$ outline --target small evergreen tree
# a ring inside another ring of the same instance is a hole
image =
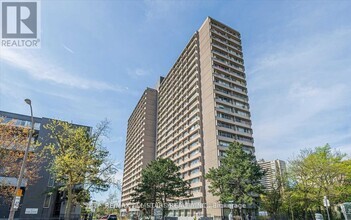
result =
[[[148,215],[152,215],[152,211],[155,204],[158,203],[161,205],[162,211],[162,219],[168,214],[169,203],[174,201],[177,199],[191,196],[189,192],[190,185],[189,182],[183,180],[179,171],[179,167],[174,164],[174,162],[169,159],[160,158],[151,162],[142,172],[141,181],[135,189],[134,188],[135,192],[131,195],[133,196],[133,201],[139,204]]]
[[[227,203],[231,201],[237,204],[257,205],[259,196],[263,191],[264,188],[260,181],[264,174],[264,172],[259,166],[253,153],[244,151],[242,145],[234,141],[229,147],[225,155],[221,160],[220,166],[216,168],[211,168],[205,177],[210,181],[209,191],[215,196],[219,196],[220,203]]]

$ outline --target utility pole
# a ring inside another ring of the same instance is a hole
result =
[[[327,200],[327,196],[324,196],[323,203],[326,208],[328,220],[330,220],[329,209],[330,204],[328,198]]]
[[[30,106],[31,116],[31,129],[29,133],[29,137],[27,147],[26,147],[24,156],[21,167],[20,174],[18,178],[17,185],[15,190],[14,197],[12,201],[11,207],[8,220],[12,220],[14,219],[14,215],[17,209],[20,202],[20,196],[17,195],[17,193],[20,189],[22,182],[22,181],[24,174],[26,163],[31,142],[32,137],[34,130],[34,123],[32,107],[30,99],[25,99],[25,102]]]

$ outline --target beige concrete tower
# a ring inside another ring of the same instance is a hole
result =
[[[156,126],[157,108],[157,91],[151,88],[147,88],[137,104],[128,121],[126,144],[124,166],[121,203],[122,203],[122,208],[133,204],[131,195],[133,192],[133,188],[140,182],[141,176],[141,170],[151,161],[155,159]]]
[[[277,189],[278,185],[279,178],[283,176],[286,171],[286,165],[285,161],[280,160],[276,159],[278,160],[268,161],[266,161],[262,160],[258,161],[258,163],[262,169],[266,171],[266,173],[264,177],[262,179],[262,183],[268,191],[270,191],[274,189]]]
[[[212,167],[218,167],[220,158],[231,142],[237,141],[243,144],[245,150],[254,152],[251,124],[246,83],[246,76],[244,70],[240,33],[225,25],[213,19],[208,17],[200,28],[194,35],[168,74],[160,84],[159,89],[157,133],[157,157],[170,158],[181,168],[183,178],[190,181],[193,194],[192,198],[180,200],[179,204],[187,203],[188,205],[173,209],[170,215],[183,216],[192,216],[196,214],[206,216],[222,216],[222,208],[214,207],[218,202],[218,198],[211,195],[208,191],[208,184],[203,175]],[[199,203],[207,203],[206,209]]]

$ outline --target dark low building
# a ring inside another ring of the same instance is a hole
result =
[[[23,179],[21,188],[23,191],[23,195],[20,202],[20,206],[15,214],[15,218],[26,219],[39,219],[58,218],[64,216],[65,206],[65,196],[61,193],[54,190],[55,183],[46,168],[50,162],[47,158],[41,165],[39,172],[40,178],[33,184],[27,184],[27,179]],[[45,125],[49,123],[53,119],[34,117],[34,128],[35,132],[34,138],[43,146],[44,146],[54,142],[49,137],[49,130],[45,129]],[[3,118],[2,123],[5,123],[11,120],[15,121],[15,126],[24,127],[31,127],[31,117],[26,115],[22,115],[8,112],[0,111],[0,117]],[[10,205],[5,203],[3,199],[0,196],[0,218],[7,218],[9,214]],[[9,185],[16,186],[17,181],[17,177],[0,176],[2,181],[1,184],[5,183]],[[72,215],[78,217],[80,214],[80,207],[75,205],[72,209]],[[49,190],[54,193],[48,194]],[[81,124],[76,126],[82,126]],[[89,126],[88,129],[92,129]]]

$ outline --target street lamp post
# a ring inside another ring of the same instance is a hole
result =
[[[324,196],[323,202],[325,207],[326,207],[327,214],[328,220],[330,220],[329,207],[330,206],[329,201],[327,198],[327,196]]]
[[[16,210],[15,206],[17,194],[17,192],[20,188],[21,186],[25,168],[31,142],[32,137],[34,130],[34,123],[32,107],[30,99],[25,99],[25,102],[30,106],[31,116],[31,129],[29,133],[29,137],[27,147],[26,147],[24,156],[21,167],[20,174],[18,178],[16,189],[14,194],[14,198],[13,198],[10,211],[8,220],[12,220],[14,219],[14,215]]]
[[[233,220],[233,215],[234,215],[233,211],[234,205],[232,202],[230,205],[229,203],[230,213],[228,216],[228,219],[231,220]]]

